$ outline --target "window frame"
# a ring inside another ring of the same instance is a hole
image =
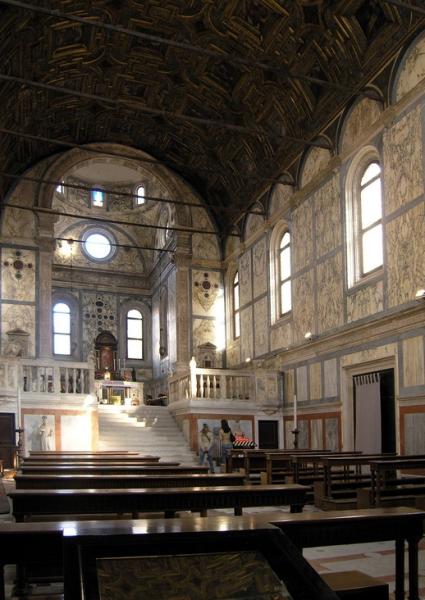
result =
[[[108,230],[102,227],[88,227],[82,235],[82,239],[81,248],[83,255],[90,261],[96,263],[107,263],[113,260],[117,252],[117,241],[113,234]],[[86,247],[86,241],[90,236],[97,234],[102,235],[107,238],[110,244],[110,250],[109,254],[102,258],[98,258],[91,255]]]
[[[126,348],[126,359],[131,360],[138,360],[136,361],[144,360],[145,356],[144,329],[145,330],[144,324],[144,320],[142,311],[138,308],[132,307],[127,310],[125,318],[126,328],[125,332]],[[128,329],[129,321],[141,321],[141,337],[130,337]],[[141,357],[135,357],[129,356],[129,341],[139,341],[141,344]],[[129,314],[134,311],[140,314],[140,318],[130,317]]]
[[[270,305],[271,325],[286,319],[291,318],[293,307],[293,302],[292,293],[293,289],[292,282],[293,277],[292,236],[291,229],[288,222],[283,219],[277,223],[272,232],[269,245],[270,251]],[[282,285],[289,282],[290,286],[290,309],[282,314]],[[281,254],[287,248],[289,248],[289,265],[290,267],[289,276],[282,279],[281,274]],[[282,248],[281,247],[282,240],[287,233],[289,236],[289,244]]]
[[[96,185],[91,188],[90,193],[90,208],[98,210],[103,210],[107,208],[107,199],[103,186],[99,185]],[[94,204],[95,200],[94,195],[99,192],[102,194],[102,205],[100,206]]]
[[[383,273],[385,263],[384,218],[384,206],[383,197],[384,193],[383,182],[383,172],[382,161],[376,148],[372,146],[366,146],[354,159],[348,171],[345,188],[345,211],[346,221],[345,225],[346,241],[346,273],[347,289],[354,288]],[[366,227],[362,226],[361,192],[376,180],[380,180],[380,218]],[[367,272],[364,271],[364,259],[363,240],[364,234],[380,225],[382,234],[382,263]],[[375,162],[379,167],[381,172],[362,185],[361,181],[367,170]]]
[[[277,261],[278,273],[278,306],[279,318],[285,318],[292,310],[292,276],[291,253],[291,235],[289,229],[286,229],[281,235],[279,244]],[[290,308],[286,311],[284,313],[282,309],[283,305],[283,286],[288,283],[289,283],[290,292],[289,299]],[[282,256],[286,249],[289,251],[289,274],[287,277],[283,277],[282,270]],[[289,241],[282,247],[282,242],[287,234],[289,237]]]
[[[241,324],[240,319],[240,291],[239,270],[236,270],[231,281],[232,289],[231,299],[232,303],[232,329],[233,339],[238,340],[240,337]],[[237,294],[237,308],[236,305],[236,292]]]
[[[146,185],[143,183],[138,183],[134,189],[133,192],[133,204],[134,208],[139,208],[146,205],[146,198],[147,192]],[[143,196],[138,195],[138,190],[143,187],[144,192]],[[139,202],[139,198],[143,198],[143,202]]]

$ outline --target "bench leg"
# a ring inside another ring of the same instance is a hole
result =
[[[396,539],[396,571],[395,594],[395,600],[404,600],[404,539]]]
[[[0,600],[5,600],[5,589],[4,570],[4,566],[2,563],[0,566]]]
[[[290,504],[290,513],[301,513],[303,510],[303,505],[296,504],[292,504],[291,506]]]
[[[204,509],[200,510],[200,517],[207,517],[208,515],[207,509]]]
[[[242,516],[243,512],[243,511],[242,507],[235,507],[234,510],[234,515],[237,516]]]
[[[409,600],[419,600],[418,581],[418,539],[408,539],[408,545],[409,575]]]
[[[174,518],[175,516],[175,511],[171,510],[165,510],[164,513],[164,517],[167,518]]]

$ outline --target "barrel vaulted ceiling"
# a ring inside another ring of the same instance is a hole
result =
[[[34,0],[30,3],[13,0],[0,0],[0,193],[3,198],[14,182],[5,173],[20,174],[39,160],[77,144],[110,142],[128,145],[144,150],[182,175],[210,205],[219,228],[224,232],[284,174],[295,180],[301,154],[314,144],[333,145],[332,136],[321,136],[348,103],[365,93],[386,101],[382,75],[400,51],[425,26],[425,12],[422,0],[391,1],[365,0]]]

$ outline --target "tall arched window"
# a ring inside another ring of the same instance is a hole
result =
[[[353,286],[383,266],[383,238],[382,205],[382,180],[381,167],[377,155],[376,149],[372,147],[366,147],[355,159],[348,173],[346,189],[346,228],[347,250],[347,279],[348,287]]]
[[[127,358],[130,359],[143,359],[143,318],[141,312],[136,309],[128,310],[126,321],[126,326]]]
[[[359,247],[361,271],[361,277],[383,265],[383,250],[382,217],[381,180],[381,170],[380,165],[376,162],[371,162],[364,170],[360,180],[359,201]]]
[[[278,270],[279,274],[279,303],[280,317],[291,311],[292,307],[291,292],[291,268],[290,245],[290,234],[287,230],[282,236],[280,241],[279,248]]]
[[[239,277],[238,272],[236,272],[233,281],[232,297],[233,309],[233,332],[234,338],[240,337],[240,296]]]
[[[146,192],[145,190],[145,186],[141,185],[140,185],[136,188],[135,193],[135,206],[140,206],[144,204],[145,204],[146,200],[145,196]]]
[[[71,311],[69,306],[63,302],[57,302],[53,308],[53,348],[54,354],[67,355],[67,356],[71,355]]]

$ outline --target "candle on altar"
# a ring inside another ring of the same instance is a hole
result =
[[[297,429],[297,398],[295,394],[294,393],[293,402],[293,421],[294,429]]]

